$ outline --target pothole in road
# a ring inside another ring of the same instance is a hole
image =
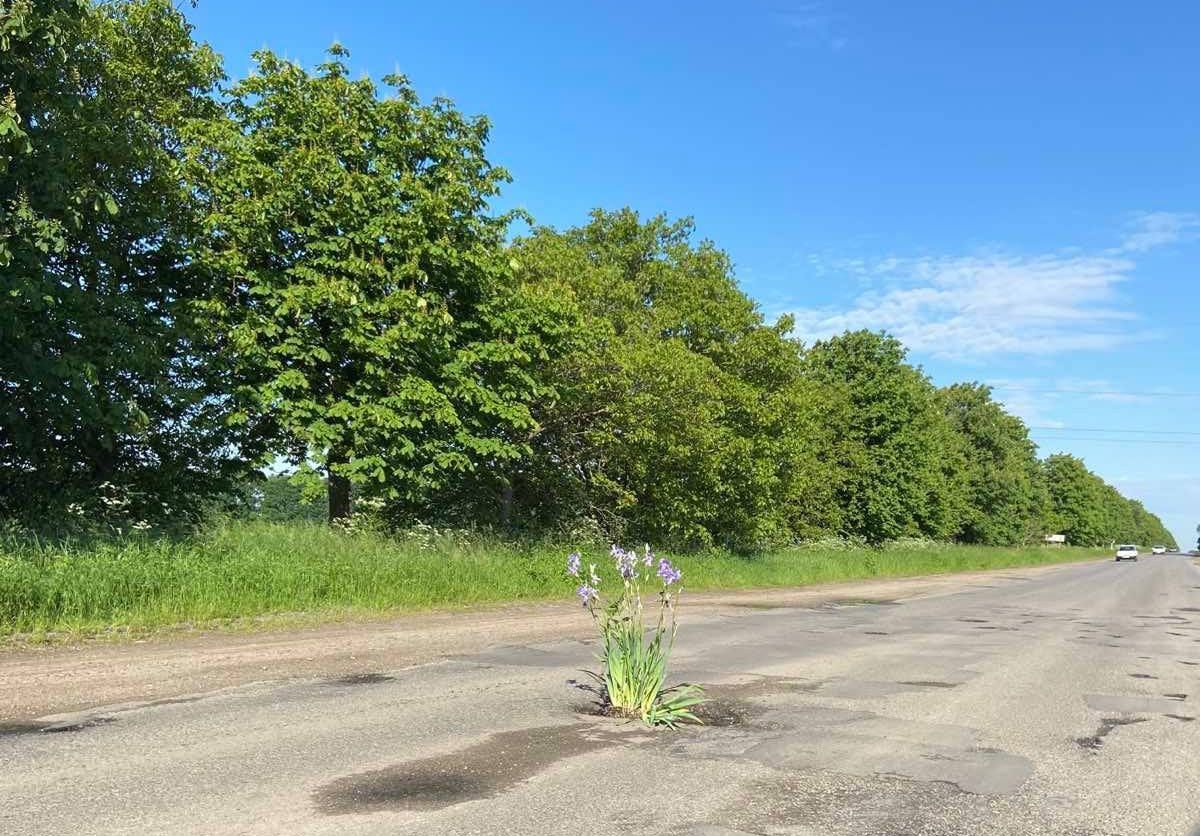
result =
[[[1195,720],[1195,717],[1191,716],[1182,715],[1174,714],[1165,714],[1164,716],[1178,721],[1187,722],[1191,722]]]
[[[764,713],[764,708],[742,700],[714,697],[710,697],[690,709],[700,722],[698,725],[684,721],[681,726],[691,728],[715,727],[719,728],[737,726],[748,724],[754,717]],[[632,726],[640,726],[642,720],[614,715],[607,707],[594,703],[576,707],[577,714],[608,719]]]
[[[927,680],[916,680],[912,681],[903,681],[898,684],[905,685],[922,687],[943,688],[945,689],[958,687],[958,683],[953,683],[941,681]]]
[[[1081,747],[1091,751],[1099,750],[1105,739],[1116,727],[1145,722],[1148,718],[1104,718],[1095,734],[1087,737],[1076,738],[1075,742]]]
[[[890,633],[883,631],[864,631],[864,635],[868,635],[883,636],[890,635]]]
[[[716,698],[702,703],[694,708],[693,712],[701,721],[705,725],[713,727],[729,727],[745,725],[751,722],[753,718],[764,712],[762,708],[749,703],[737,700]]]
[[[1149,674],[1141,673],[1130,673],[1129,676],[1133,678],[1153,680],[1158,678],[1157,677]]]
[[[1187,699],[1188,695],[1184,693],[1167,693],[1163,695],[1168,698],[1180,701],[1183,701]]]

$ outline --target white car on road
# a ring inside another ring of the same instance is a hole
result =
[[[1157,545],[1152,547],[1152,555],[1160,555],[1164,554],[1168,551],[1165,546]]]
[[[1116,561],[1129,560],[1137,561],[1139,554],[1137,546],[1129,544],[1126,544],[1117,546],[1116,555]]]

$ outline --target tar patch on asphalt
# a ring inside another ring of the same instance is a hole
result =
[[[1098,751],[1103,744],[1105,738],[1117,727],[1144,722],[1149,718],[1106,718],[1101,721],[1101,725],[1093,735],[1074,739],[1076,743],[1082,748],[1092,751]]]
[[[112,717],[91,717],[79,721],[54,723],[42,723],[30,721],[23,721],[4,723],[0,724],[0,737],[78,732],[86,729],[109,724],[116,721]]]
[[[437,810],[467,801],[494,797],[562,760],[626,742],[635,742],[654,737],[634,726],[636,737],[616,729],[606,730],[591,723],[577,723],[568,725],[548,726],[492,734],[479,743],[451,753],[419,759],[339,778],[318,789],[312,796],[318,810],[327,815],[360,814],[387,811],[422,811]]]
[[[380,673],[373,672],[350,675],[332,680],[330,684],[344,686],[354,686],[379,684],[394,681],[394,677]]]

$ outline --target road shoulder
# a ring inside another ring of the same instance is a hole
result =
[[[386,619],[345,622],[300,629],[246,633],[213,632],[175,633],[129,642],[34,646],[0,650],[0,722],[16,722],[116,704],[154,702],[266,681],[350,676],[397,670],[504,645],[530,645],[558,639],[588,639],[592,623],[572,604],[562,602],[421,613]],[[688,593],[682,608],[683,620],[752,612],[774,607],[815,607],[851,603],[895,601],[944,595],[1071,570],[1081,563],[836,583],[791,588]]]

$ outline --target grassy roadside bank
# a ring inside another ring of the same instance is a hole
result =
[[[434,534],[397,539],[370,533],[347,535],[309,524],[234,523],[180,541],[138,537],[76,545],[50,545],[18,540],[0,541],[0,635],[87,634],[116,630],[144,631],[184,624],[203,624],[284,613],[305,613],[310,620],[438,607],[565,598],[571,594],[562,570],[568,546],[462,542]],[[718,552],[680,557],[685,587],[692,590],[798,586],[824,582],[1063,563],[1096,555],[1094,550],[901,544],[878,549],[812,546],[747,557]],[[584,557],[595,561],[612,584],[607,553],[598,550]]]

